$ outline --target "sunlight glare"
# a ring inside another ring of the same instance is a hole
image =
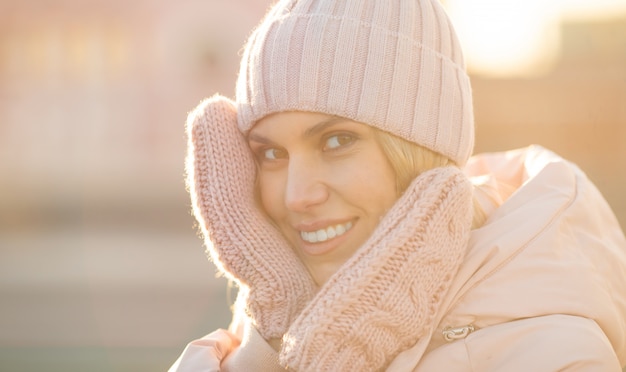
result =
[[[539,0],[516,1],[512,0],[457,0],[448,2],[448,9],[454,21],[466,55],[469,71],[475,74],[495,76],[522,75],[539,72],[548,67],[558,51],[559,32],[556,12]]]
[[[560,28],[562,20],[578,20],[606,18],[626,15],[626,0],[470,0],[447,0],[445,3],[447,10],[455,25],[464,50],[469,72],[478,75],[497,77],[525,77],[539,75],[549,70],[560,54]]]

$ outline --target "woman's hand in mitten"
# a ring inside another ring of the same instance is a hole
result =
[[[202,102],[189,116],[187,124],[188,141],[187,170],[188,183],[195,215],[203,231],[211,258],[220,270],[238,283],[247,294],[246,311],[264,339],[281,338],[295,318],[314,295],[316,287],[308,272],[279,232],[268,221],[255,201],[256,165],[245,139],[237,127],[237,113],[233,101],[217,95]]]
[[[281,356],[281,363],[300,371],[355,370],[381,370],[401,351],[415,344],[421,337],[425,337],[466,251],[472,218],[472,192],[470,182],[457,167],[442,167],[425,172],[418,176],[382,220],[369,239],[326,283],[289,329]]]

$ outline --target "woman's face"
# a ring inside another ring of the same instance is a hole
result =
[[[267,116],[258,122],[249,133],[249,144],[259,164],[259,183],[261,203],[267,214],[279,228],[319,285],[323,284],[370,236],[382,217],[397,199],[395,175],[387,159],[375,138],[374,129],[366,125],[346,119],[317,113],[303,112],[284,112]]]

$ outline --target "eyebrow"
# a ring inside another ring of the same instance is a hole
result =
[[[301,137],[305,138],[309,138],[314,136],[320,132],[324,131],[325,129],[341,122],[347,121],[348,119],[341,117],[337,116],[333,116],[325,120],[324,120],[305,130]],[[248,137],[248,141],[253,141],[265,144],[270,144],[274,142],[264,137],[252,132],[249,132]]]
[[[327,128],[344,121],[346,121],[346,119],[342,117],[337,116],[333,116],[307,129],[303,134],[303,138],[309,138],[323,131]]]

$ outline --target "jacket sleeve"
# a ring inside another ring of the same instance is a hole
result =
[[[452,366],[460,371],[509,371],[513,372],[532,371],[544,372],[555,371],[591,371],[622,372],[618,359],[609,341],[596,322],[590,319],[570,315],[557,314],[545,316],[529,318],[487,327],[477,330],[466,338],[442,346],[425,355],[416,371],[447,370],[445,366]]]
[[[180,356],[170,368],[167,372],[194,372],[203,371],[207,372],[220,371],[220,363],[232,350],[236,349],[239,344],[239,338],[235,335],[225,330],[219,329],[199,339],[189,343]]]
[[[200,339],[190,342],[180,356],[167,372],[195,372],[204,371],[208,372],[231,371],[286,371],[278,364],[278,354],[249,322],[245,322],[240,330],[243,334],[234,334],[224,330],[217,330]],[[241,345],[238,339],[242,336]]]
[[[240,346],[232,351],[221,364],[221,371],[227,372],[231,371],[235,372],[242,371],[286,371],[280,365],[278,361],[278,354],[260,334],[246,317],[245,319],[240,319],[242,322],[238,324],[238,328],[237,333],[241,332],[242,338]]]
[[[235,349],[222,361],[220,371],[228,372],[249,371],[285,371],[278,362],[278,353],[261,335],[243,311],[236,311],[233,315],[233,321],[229,327],[231,331],[241,338],[241,344]]]

